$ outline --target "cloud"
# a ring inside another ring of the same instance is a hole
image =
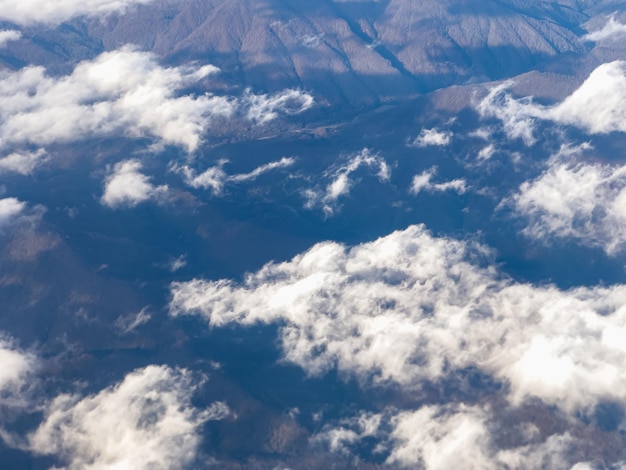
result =
[[[203,411],[195,408],[191,405],[191,399],[198,385],[191,373],[183,369],[174,369],[163,366],[149,366],[130,373],[119,383],[90,396],[60,395],[47,405],[44,421],[28,438],[31,451],[41,455],[54,455],[67,464],[66,469],[95,470],[117,468],[131,468],[139,470],[181,468],[193,462],[200,442],[200,428],[206,421],[222,419],[229,414],[228,407],[219,401]]]
[[[16,217],[24,211],[26,207],[26,203],[22,202],[15,198],[6,198],[0,199],[0,227],[5,225]]]
[[[179,145],[192,152],[199,145],[203,131],[214,116],[231,116],[235,106],[229,99],[206,94],[201,96],[177,95],[178,90],[217,72],[213,65],[161,68],[153,54],[138,51],[128,46],[118,50],[104,53],[93,60],[80,63],[69,76],[48,77],[42,67],[27,67],[16,72],[0,72],[0,147],[23,144],[44,145],[55,142],[67,142],[95,136],[124,135],[130,137],[154,137],[166,144]]]
[[[577,90],[561,102],[552,106],[545,106],[534,103],[531,98],[515,99],[507,92],[512,82],[507,82],[491,89],[487,95],[476,107],[483,117],[494,117],[502,121],[504,129],[510,139],[520,138],[528,145],[533,145],[536,141],[534,134],[535,123],[538,119],[551,121],[557,124],[575,126],[591,134],[604,134],[617,131],[626,133],[626,61],[615,61],[598,66]]]
[[[22,35],[20,31],[12,30],[0,30],[0,48],[6,47],[7,43],[12,41],[16,41],[20,39]]]
[[[151,3],[154,0],[26,0],[0,0],[0,19],[20,24],[27,25],[42,23],[55,25],[76,17],[85,16],[91,17],[102,16],[113,13],[124,13],[129,7]]]
[[[611,39],[616,39],[625,35],[626,35],[626,24],[623,24],[616,21],[613,14],[608,20],[606,24],[601,29],[588,33],[581,39],[594,42],[600,42],[605,41]]]
[[[230,324],[250,325],[271,323],[280,325],[280,340],[284,358],[314,375],[333,369],[367,383],[394,384],[414,390],[422,384],[439,381],[466,368],[474,368],[505,384],[509,401],[516,406],[531,398],[542,400],[567,412],[589,409],[604,400],[626,401],[626,349],[622,340],[626,334],[626,286],[594,287],[562,291],[550,286],[543,287],[516,283],[498,273],[491,263],[484,247],[446,238],[434,238],[421,226],[412,226],[407,229],[349,249],[337,243],[320,243],[288,262],[268,264],[256,273],[248,274],[239,285],[229,280],[207,281],[199,279],[171,285],[171,315],[201,314],[214,328]]]
[[[491,88],[485,98],[483,98],[477,106],[477,110],[482,117],[493,117],[501,121],[507,136],[511,139],[520,139],[528,146],[533,145],[536,141],[534,135],[535,121],[536,115],[540,113],[541,108],[533,103],[531,98],[515,99],[507,92],[513,84],[510,80],[495,87]]]
[[[436,146],[447,146],[451,141],[452,137],[452,133],[448,131],[440,131],[436,129],[423,129],[418,137],[413,141],[412,145],[419,147]]]
[[[38,366],[38,360],[35,355],[22,350],[17,347],[12,339],[2,335],[0,338],[0,363],[3,365],[0,369],[0,392],[5,399],[8,391],[13,392],[15,397],[19,397],[19,392],[27,383],[28,376],[36,370]]]
[[[302,194],[306,197],[305,207],[310,209],[320,207],[328,217],[332,215],[336,212],[338,206],[338,199],[348,196],[355,182],[352,178],[353,174],[363,167],[376,170],[376,175],[381,182],[385,182],[389,181],[391,174],[390,168],[386,161],[379,154],[373,153],[369,149],[365,148],[350,157],[347,163],[339,165],[335,165],[325,172],[324,177],[330,181],[325,188],[313,188],[305,190]]]
[[[314,100],[312,96],[300,90],[289,89],[273,95],[257,95],[253,94],[248,90],[242,101],[246,104],[248,109],[247,114],[248,119],[258,124],[264,124],[277,118],[280,113],[291,115],[299,114],[310,108],[314,105]]]
[[[199,65],[194,63],[176,67],[162,67],[154,54],[137,50],[129,45],[120,49],[104,53],[92,60],[80,62],[71,74],[59,77],[49,76],[43,67],[28,66],[18,71],[0,71],[0,150],[38,147],[96,137],[123,136],[130,138],[150,138],[161,144],[180,146],[191,153],[201,146],[203,135],[217,119],[230,119],[236,117],[249,120],[258,125],[263,125],[283,114],[296,114],[312,106],[314,101],[312,96],[299,90],[286,90],[274,95],[254,95],[249,91],[242,97],[215,96],[209,93],[199,94],[180,94],[182,90],[200,82],[220,70],[212,65]]]
[[[214,195],[218,196],[222,194],[226,184],[231,183],[240,183],[255,180],[263,174],[279,169],[289,168],[295,163],[295,159],[291,157],[283,157],[280,160],[264,164],[247,173],[228,175],[223,169],[224,165],[228,164],[228,160],[220,160],[216,166],[210,168],[199,174],[187,165],[180,167],[174,166],[171,170],[182,174],[186,183],[193,188],[211,189]]]
[[[34,152],[22,151],[12,153],[4,157],[0,158],[0,173],[11,172],[23,175],[29,175],[44,162],[46,161],[47,154],[44,149],[40,149]]]
[[[462,404],[427,405],[415,410],[405,411],[387,410],[380,414],[364,413],[354,418],[343,419],[336,427],[328,426],[314,438],[318,442],[326,442],[333,452],[347,452],[367,438],[374,438],[379,442],[374,451],[388,454],[386,464],[408,468],[424,468],[430,470],[444,470],[461,466],[468,469],[506,468],[512,470],[548,468],[553,469],[571,468],[572,450],[578,442],[568,434],[554,434],[540,442],[524,442],[500,451],[495,444],[496,432],[493,425],[493,415],[487,407]],[[510,434],[515,434],[517,429],[509,425],[506,431]]]
[[[528,237],[549,242],[552,238],[573,239],[587,246],[600,247],[609,255],[616,255],[626,249],[626,165],[616,165],[580,162],[553,157],[544,173],[534,180],[525,182],[520,187],[518,192],[506,202],[514,208],[516,215],[527,219],[527,226],[523,232]]]
[[[117,163],[113,168],[113,171],[106,177],[105,182],[104,194],[101,198],[101,203],[111,208],[116,208],[124,206],[129,207],[133,207],[140,203],[150,200],[159,200],[167,195],[168,189],[167,185],[155,186],[150,183],[150,178],[140,172],[142,165],[140,161],[136,160],[128,160]]]
[[[432,192],[438,192],[453,191],[459,194],[464,194],[467,190],[467,185],[465,179],[456,179],[442,183],[432,183],[431,181],[436,173],[436,167],[433,167],[418,175],[414,176],[410,190],[411,193],[415,195],[423,191]]]
[[[140,326],[146,323],[151,319],[151,315],[148,311],[148,307],[145,307],[135,314],[131,314],[124,316],[119,316],[115,322],[116,327],[122,334],[127,334],[133,331]]]

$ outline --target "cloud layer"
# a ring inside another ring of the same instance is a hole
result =
[[[252,181],[264,174],[272,171],[291,167],[295,163],[295,159],[290,157],[284,157],[279,160],[264,164],[247,173],[234,174],[228,175],[223,168],[229,162],[226,160],[220,160],[216,166],[211,167],[200,173],[198,173],[190,167],[186,165],[180,167],[174,166],[172,170],[183,175],[186,184],[194,188],[210,189],[214,195],[218,196],[222,194],[227,184],[236,184],[248,181]]]

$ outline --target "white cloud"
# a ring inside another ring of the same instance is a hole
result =
[[[150,200],[158,200],[167,195],[168,189],[167,185],[155,186],[150,183],[150,178],[140,172],[142,166],[140,161],[136,160],[125,160],[114,165],[113,170],[105,180],[104,194],[101,198],[101,203],[111,208],[117,208],[122,206],[133,207],[140,203]]]
[[[8,172],[12,172],[24,175],[29,175],[46,160],[47,154],[44,149],[40,149],[34,152],[22,151],[12,153],[4,157],[0,158],[0,173]]]
[[[12,30],[0,30],[0,48],[6,47],[7,43],[12,41],[16,41],[20,39],[22,35],[20,31]]]
[[[447,146],[451,141],[452,137],[452,133],[448,131],[440,131],[436,129],[423,129],[420,133],[418,137],[414,140],[412,144],[417,147],[438,146]]]
[[[300,90],[289,89],[273,95],[254,95],[248,90],[243,100],[248,107],[247,118],[252,121],[259,124],[264,124],[277,118],[280,113],[291,115],[299,114],[312,107],[315,101],[312,96]]]
[[[453,191],[459,194],[464,194],[467,190],[467,185],[465,179],[456,179],[441,183],[434,183],[430,180],[436,175],[436,167],[433,167],[418,175],[414,176],[410,190],[411,194],[417,194],[423,191],[432,192],[438,192]]]
[[[47,405],[44,421],[29,437],[30,449],[37,454],[55,455],[65,462],[68,470],[95,470],[131,468],[139,470],[181,468],[189,464],[194,460],[200,440],[200,427],[208,420],[224,419],[229,413],[227,406],[219,401],[205,410],[194,409],[190,400],[198,385],[188,371],[159,366],[150,366],[128,374],[121,383],[107,388],[94,395],[83,397],[72,395],[60,395]]]
[[[346,453],[365,438],[374,438],[379,442],[374,451],[389,453],[385,463],[406,468],[422,468],[430,470],[446,470],[451,468],[478,469],[503,469],[516,470],[545,468],[565,470],[571,468],[571,451],[578,442],[568,434],[553,434],[541,442],[522,442],[505,450],[499,450],[494,442],[493,416],[488,407],[462,404],[427,405],[415,410],[404,411],[388,410],[379,414],[363,413],[356,417],[342,420],[337,426],[327,425],[313,440],[326,443],[332,451]],[[518,431],[510,424],[506,430],[511,436]]]
[[[583,36],[583,40],[591,41],[596,42],[600,42],[605,41],[609,39],[617,39],[626,35],[626,24],[623,24],[616,21],[614,16],[611,16],[608,20],[606,24],[600,29],[589,33]]]
[[[506,134],[513,139],[521,138],[527,145],[535,144],[534,129],[537,119],[552,121],[558,124],[575,126],[591,134],[604,134],[617,131],[626,133],[626,61],[615,61],[598,66],[575,92],[560,103],[553,106],[544,106],[534,103],[531,98],[515,99],[506,91],[512,83],[508,82],[491,89],[485,98],[476,106],[482,116],[494,117],[502,121]]]
[[[209,168],[198,175],[190,166],[173,167],[172,170],[182,174],[187,184],[194,188],[211,189],[214,195],[218,196],[222,194],[224,187],[227,183],[238,183],[255,180],[263,174],[279,169],[289,168],[295,163],[295,159],[291,157],[283,157],[280,160],[261,165],[248,173],[234,174],[230,175],[225,172],[223,168],[228,162],[228,160],[220,160],[217,165]]]
[[[365,381],[383,384],[390,382],[413,388],[426,381],[438,381],[459,370],[474,367],[508,385],[508,398],[514,406],[533,396],[568,412],[587,409],[604,400],[626,401],[626,372],[623,367],[626,356],[626,286],[583,288],[567,291],[516,283],[499,275],[493,266],[471,261],[483,257],[484,248],[445,238],[434,238],[421,227],[413,226],[407,229],[350,249],[335,243],[322,243],[284,263],[270,263],[238,284],[225,280],[172,283],[171,315],[202,314],[211,325],[271,323],[280,323],[280,339],[285,360],[298,365],[311,374],[320,374],[332,368]]]
[[[70,75],[58,77],[48,76],[44,68],[30,66],[17,71],[0,71],[0,149],[34,146],[41,147],[54,143],[70,142],[91,137],[119,136],[156,139],[157,144],[178,145],[193,153],[202,142],[203,134],[215,120],[231,118],[235,115],[251,120],[257,124],[265,124],[282,114],[296,114],[313,105],[313,98],[306,93],[296,90],[288,90],[272,95],[254,95],[248,91],[243,98],[217,96],[207,93],[199,95],[181,95],[180,91],[220,71],[215,66],[191,64],[177,67],[162,67],[153,53],[137,51],[129,45],[118,50],[104,53],[94,59],[78,64]]]
[[[0,391],[5,398],[7,391],[12,391],[15,396],[19,396],[18,393],[23,386],[27,385],[27,378],[38,366],[38,359],[32,354],[19,349],[10,338],[1,335],[0,340],[0,363],[2,366],[0,369]]]
[[[118,317],[115,323],[116,328],[123,334],[127,334],[133,331],[140,326],[146,323],[151,319],[151,315],[148,311],[148,307],[145,307],[136,313]]]
[[[547,170],[536,179],[522,184],[516,194],[508,201],[514,208],[518,215],[528,219],[528,224],[522,233],[531,238],[548,241],[554,238],[569,238],[589,246],[601,247],[607,254],[612,255],[623,252],[626,247],[626,165],[616,165],[578,162],[560,158],[552,158],[549,163]]]
[[[215,73],[218,69],[210,65],[163,68],[158,64],[154,55],[125,47],[119,50],[105,53],[93,60],[80,63],[70,75],[58,78],[48,77],[42,67],[28,67],[16,72],[0,72],[0,146],[31,144],[42,146],[50,143],[72,141],[94,136],[123,135],[131,137],[154,137],[167,144],[180,145],[192,152],[199,145],[202,133],[213,116],[231,116],[235,105],[229,99],[209,95],[195,96],[188,95],[178,96],[176,91]]]
[[[385,159],[378,154],[372,153],[369,149],[365,148],[349,158],[348,162],[344,164],[334,166],[325,172],[324,177],[330,181],[325,188],[317,188],[305,190],[303,193],[306,199],[305,207],[311,209],[320,206],[327,216],[333,215],[336,211],[338,207],[338,200],[343,197],[347,196],[355,182],[352,177],[355,172],[363,167],[376,170],[376,175],[381,182],[385,182],[389,181],[391,174],[391,170]]]
[[[0,227],[4,226],[10,221],[23,212],[26,207],[26,203],[22,202],[15,198],[4,198],[0,200]]]
[[[513,85],[510,80],[491,89],[485,98],[478,104],[477,109],[481,116],[486,117],[494,117],[501,121],[508,137],[512,139],[520,139],[528,146],[533,145],[536,141],[534,136],[535,118],[540,108],[534,104],[530,98],[525,98],[518,100],[514,99],[507,91]]]
[[[105,15],[112,13],[124,13],[129,7],[150,3],[154,0],[0,0],[0,19],[20,24],[29,25],[35,23],[57,24],[81,16],[87,16],[91,17]]]

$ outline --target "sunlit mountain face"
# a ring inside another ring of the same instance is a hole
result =
[[[531,469],[626,469],[626,1],[436,0],[0,0],[0,468],[5,469]]]

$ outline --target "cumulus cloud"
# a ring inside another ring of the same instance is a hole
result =
[[[626,249],[626,165],[616,165],[596,163],[576,162],[569,159],[552,158],[546,171],[537,178],[523,183],[516,194],[508,201],[513,207],[517,215],[528,219],[528,224],[523,233],[530,238],[547,241],[557,238],[572,239],[589,246],[600,247],[609,255],[614,255]]]
[[[534,103],[531,98],[514,99],[507,91],[512,83],[507,82],[491,89],[485,98],[476,107],[483,117],[494,117],[502,121],[505,132],[512,139],[520,138],[528,145],[535,144],[534,129],[537,119],[552,121],[558,124],[575,126],[591,134],[604,134],[617,131],[626,132],[626,61],[615,61],[598,66],[577,90],[561,102],[552,106],[545,106]]]
[[[20,31],[12,30],[0,30],[0,48],[2,48],[6,46],[8,42],[15,41],[19,40],[22,36],[21,32]]]
[[[331,181],[323,188],[314,188],[305,190],[303,193],[306,199],[305,207],[310,209],[320,207],[328,217],[332,215],[336,212],[338,206],[338,200],[349,195],[351,189],[355,183],[353,174],[362,168],[367,168],[376,171],[377,178],[382,182],[388,182],[391,176],[391,170],[384,158],[368,149],[364,147],[361,151],[350,157],[347,163],[334,166],[325,172],[324,178]]]
[[[116,13],[122,13],[132,6],[152,3],[152,0],[29,0],[0,0],[0,19],[20,24],[29,25],[37,23],[58,24],[76,17],[83,16],[91,17]]]
[[[70,75],[56,78],[48,76],[42,67],[27,67],[16,72],[8,71],[0,73],[0,146],[31,144],[40,146],[55,142],[66,142],[88,137],[119,134],[131,137],[154,137],[167,144],[180,145],[192,152],[199,145],[202,132],[214,116],[231,116],[235,105],[229,99],[209,95],[195,96],[188,95],[178,96],[177,91],[218,71],[211,65],[163,68],[158,64],[154,55],[125,47],[119,50],[104,53],[93,60],[80,63]]]
[[[0,173],[17,173],[23,175],[29,175],[33,173],[36,168],[46,161],[47,153],[42,148],[34,152],[23,151],[15,152],[0,158]]]
[[[226,184],[233,183],[233,184],[255,180],[263,174],[279,169],[289,168],[295,163],[295,159],[291,157],[284,157],[279,160],[264,164],[247,173],[234,174],[230,175],[225,172],[223,168],[228,162],[228,160],[220,160],[217,165],[209,168],[199,174],[189,166],[173,167],[172,170],[182,174],[186,183],[194,188],[210,189],[214,195],[218,196],[222,194]]]
[[[101,203],[111,208],[116,208],[124,206],[129,207],[133,207],[140,203],[150,200],[158,200],[167,195],[168,189],[167,185],[156,186],[152,185],[149,177],[140,172],[142,165],[140,161],[132,159],[120,162],[115,165],[112,171],[105,180],[104,194],[101,198]]]
[[[187,370],[173,369],[163,366],[150,366],[130,373],[119,383],[90,396],[60,395],[47,406],[43,423],[29,437],[29,446],[34,453],[45,455],[55,455],[65,463],[68,469],[94,470],[117,468],[132,468],[137,470],[183,468],[194,460],[200,440],[200,428],[206,421],[222,419],[229,414],[228,407],[220,401],[203,410],[195,409],[190,402],[198,384]]]
[[[441,183],[434,183],[430,180],[436,175],[436,167],[433,167],[418,175],[414,176],[410,190],[411,194],[417,194],[423,191],[432,192],[438,192],[453,191],[459,194],[464,194],[467,190],[467,184],[465,179],[456,179]]]
[[[413,141],[413,145],[418,147],[437,146],[447,146],[451,141],[452,137],[452,133],[448,131],[440,131],[436,129],[423,129],[417,138]]]
[[[623,368],[626,355],[623,339],[626,334],[626,286],[583,288],[568,291],[517,283],[500,275],[485,257],[484,248],[452,239],[432,237],[423,227],[413,226],[372,242],[348,248],[336,243],[321,243],[288,262],[268,264],[256,273],[248,274],[240,284],[226,280],[212,281],[196,280],[171,284],[171,315],[196,314],[204,316],[211,325],[273,323],[280,324],[280,339],[285,360],[298,365],[311,374],[320,374],[332,368],[366,382],[414,387],[426,382],[437,382],[457,371],[473,367],[507,385],[508,399],[517,405],[529,398],[536,398],[569,412],[588,409],[603,400],[626,401],[626,373]]]
[[[26,207],[26,203],[22,202],[15,198],[9,197],[11,198],[6,198],[0,199],[0,228],[5,225],[16,217],[24,211]]]
[[[589,33],[582,37],[585,40],[595,42],[600,42],[605,41],[611,39],[616,39],[624,37],[626,34],[626,24],[623,24],[616,21],[614,16],[611,16],[608,20],[606,24],[600,29]]]

